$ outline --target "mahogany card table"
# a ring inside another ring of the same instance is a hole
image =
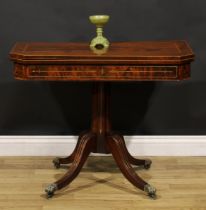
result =
[[[139,177],[131,165],[135,165],[140,166],[145,169],[149,169],[152,162],[148,159],[144,160],[134,158],[128,151],[123,136],[117,132],[112,131],[109,111],[110,105],[110,83],[116,82],[161,81],[173,81],[184,80],[190,78],[190,64],[194,59],[194,54],[190,47],[186,41],[147,41],[143,42],[122,42],[112,43],[107,51],[97,50],[91,50],[88,43],[33,43],[35,42],[16,43],[10,53],[10,58],[14,64],[14,74],[16,79],[21,80],[69,81],[89,82],[93,83],[92,96],[93,94],[91,130],[80,133],[75,149],[70,156],[63,158],[56,158],[52,161],[57,169],[63,164],[72,164],[66,174],[56,182],[49,185],[45,190],[48,197],[52,197],[55,191],[60,189],[72,182],[79,173],[90,153],[111,153],[119,168],[123,174],[133,185],[147,193],[150,197],[155,198],[156,194],[156,189]],[[121,112],[118,117],[121,119]]]

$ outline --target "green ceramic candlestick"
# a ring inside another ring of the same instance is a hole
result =
[[[109,43],[108,39],[103,36],[103,26],[108,22],[109,18],[109,16],[107,15],[92,15],[94,16],[90,16],[89,18],[91,22],[92,23],[96,25],[97,29],[96,28],[97,36],[93,39],[92,40],[90,44],[90,47],[93,48],[99,49],[108,48],[110,43]]]

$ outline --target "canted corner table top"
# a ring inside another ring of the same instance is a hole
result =
[[[89,63],[102,64],[108,63],[109,64],[115,64],[115,60],[122,63],[124,62],[136,64],[155,64],[164,62],[169,64],[180,63],[187,61],[191,61],[194,57],[193,53],[187,42],[183,41],[146,41],[144,42],[124,42],[112,43],[111,46],[105,54],[99,55],[93,52],[89,47],[88,43],[33,43],[17,43],[11,51],[10,55],[13,60],[25,62],[33,61],[40,62],[46,60],[54,62],[60,62],[64,61],[69,63],[77,61],[83,64]]]
[[[72,42],[62,43],[42,43],[30,42],[16,43],[10,53],[10,58],[15,64],[14,72],[17,79],[32,80],[56,80],[89,81],[128,81],[151,80],[179,80],[188,79],[190,76],[190,64],[194,59],[194,54],[190,47],[186,41],[146,41],[142,42],[120,42],[112,43],[109,49],[104,54],[98,54],[91,50],[88,43],[76,43]]]

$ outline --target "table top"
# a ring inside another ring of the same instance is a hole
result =
[[[12,49],[10,53],[10,57],[14,62],[23,63],[50,63],[94,64],[145,64],[143,65],[152,64],[178,64],[191,62],[194,58],[194,54],[192,50],[186,41],[178,41],[155,41],[133,42],[117,42],[112,43],[108,50],[103,54],[97,54],[90,49],[88,43],[76,43],[72,42],[64,43],[40,43],[30,42],[16,43]]]
[[[62,80],[67,81],[135,81],[168,80],[181,80],[190,78],[190,62],[194,60],[194,54],[186,41],[146,41],[144,42],[124,42],[112,43],[108,50],[102,54],[100,54],[91,50],[88,43],[33,43],[35,42],[16,43],[10,53],[10,57],[14,64],[14,74],[16,79],[31,80],[47,80],[58,81]]]

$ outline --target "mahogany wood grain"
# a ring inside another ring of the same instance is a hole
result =
[[[119,143],[121,141],[122,146],[121,146],[124,150],[124,156],[125,154],[127,158],[129,163],[133,165],[147,167],[145,168],[149,169],[152,163],[152,161],[148,159],[137,159],[132,156],[128,151],[125,143],[124,137],[120,134],[116,133],[112,133],[110,136],[110,138],[113,138],[118,139]]]
[[[69,164],[73,162],[74,160],[75,155],[78,149],[81,142],[82,137],[89,132],[85,131],[83,132],[79,135],[78,141],[77,139],[77,143],[74,150],[73,151],[69,156],[61,158],[54,159],[53,162],[57,168],[59,168],[61,164]]]
[[[72,42],[64,43],[17,43],[13,48],[10,53],[10,58],[15,62],[29,64],[27,63],[44,64],[64,64],[113,64],[158,64],[180,64],[189,62],[194,59],[194,54],[188,44],[184,41],[146,41],[144,42],[123,42],[111,43],[111,45],[107,52],[101,55],[94,53],[89,47],[89,43],[70,43]]]
[[[79,173],[84,164],[93,148],[95,144],[94,135],[95,137],[94,133],[90,132],[85,134],[81,137],[81,138],[78,145],[77,146],[74,156],[74,159],[71,166],[66,174],[61,178],[57,181],[54,183],[57,185],[57,189],[60,189],[64,187],[70,183]]]
[[[190,62],[194,60],[194,54],[188,44],[184,41],[157,41],[155,42],[125,42],[113,43],[109,49],[105,54],[99,55],[95,54],[89,47],[88,43],[17,43],[10,52],[10,57],[14,64],[14,72],[15,78],[25,80],[46,80],[57,81],[61,80],[68,81],[125,81],[178,80],[188,79],[190,76]]]
[[[116,162],[124,176],[135,186],[142,190],[144,190],[145,185],[147,185],[147,183],[138,176],[135,171],[131,166],[127,155],[127,150],[121,138],[123,137],[116,135],[112,135],[107,137],[107,145],[109,148]]]
[[[92,117],[91,127],[90,131],[82,133],[78,140],[76,147],[71,155],[65,158],[61,158],[55,159],[54,163],[56,167],[62,164],[72,163],[69,171],[60,179],[46,189],[49,196],[53,195],[54,191],[62,188],[69,184],[79,173],[90,152],[99,153],[111,153],[125,177],[136,187],[147,192],[152,198],[155,194],[155,189],[139,177],[131,166],[131,164],[141,166],[148,170],[151,164],[151,160],[140,160],[131,156],[126,147],[123,136],[119,134],[112,132],[110,116],[110,82],[124,81],[157,81],[180,80],[188,79],[190,76],[190,64],[194,59],[194,54],[186,41],[148,41],[146,42],[126,42],[112,43],[110,49],[105,53],[100,55],[93,52],[89,47],[89,43],[17,43],[10,52],[10,58],[14,64],[14,75],[16,79],[25,80],[71,81],[88,81],[93,82]]]
[[[92,102],[92,114],[91,131],[96,134],[96,146],[93,151],[93,152],[100,153],[110,153],[107,149],[105,139],[107,138],[107,134],[111,131],[110,112],[110,83],[99,82],[95,82],[93,85],[92,96],[93,97]]]
[[[67,81],[146,81],[177,80],[182,80],[190,78],[190,64],[178,65],[152,65],[148,66],[140,65],[142,66],[126,65],[97,65],[54,65],[31,65],[15,64],[14,70],[14,74],[16,79],[25,80],[39,80],[58,81],[62,80]]]

